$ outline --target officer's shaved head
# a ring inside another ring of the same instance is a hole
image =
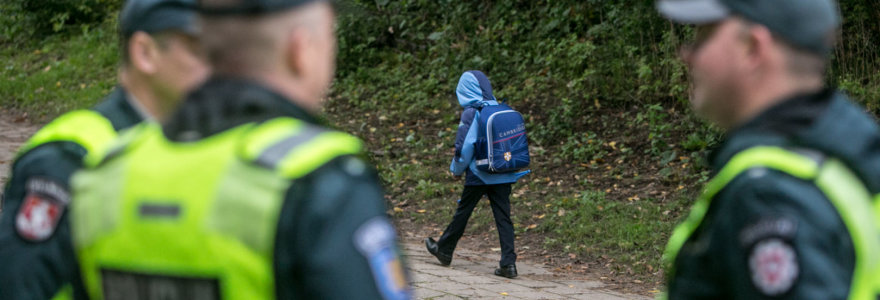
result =
[[[332,6],[326,1],[291,0],[285,1],[266,1],[252,0],[239,3],[235,0],[202,0],[203,13],[201,19],[203,30],[203,44],[209,60],[217,74],[252,79],[267,85],[308,109],[314,111],[318,109],[332,80],[335,68],[336,42],[334,30],[335,15]]]
[[[330,4],[320,1],[302,5],[294,8],[272,13],[251,15],[217,16],[202,16],[203,44],[209,60],[217,72],[221,73],[247,75],[254,73],[258,73],[275,66],[284,59],[283,49],[287,41],[287,37],[293,30],[306,29],[311,31],[323,15],[320,10]],[[234,5],[241,0],[203,0],[203,4],[221,6]]]

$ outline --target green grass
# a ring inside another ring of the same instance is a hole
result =
[[[689,202],[682,200],[665,202],[654,199],[633,199],[627,202],[607,199],[603,192],[585,191],[572,197],[555,198],[544,211],[548,219],[541,228],[542,232],[547,233],[545,245],[579,256],[611,258],[617,261],[618,271],[641,275],[652,273],[659,270],[662,252],[679,214],[679,210]]]
[[[0,51],[3,63],[0,73],[0,107],[14,108],[27,111],[40,118],[53,117],[72,109],[88,107],[100,101],[113,87],[116,81],[117,50],[115,34],[111,24],[107,24],[78,34],[52,36],[40,41],[16,42],[6,42]]]

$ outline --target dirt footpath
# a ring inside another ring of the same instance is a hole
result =
[[[10,169],[16,152],[22,143],[24,143],[39,127],[30,123],[21,115],[13,115],[11,112],[0,110],[0,187],[3,186],[8,178]],[[0,194],[2,194],[2,189],[0,189]]]
[[[606,290],[602,282],[570,278],[563,274],[557,274],[540,265],[523,262],[517,262],[519,277],[514,279],[506,279],[492,274],[497,263],[497,255],[489,255],[461,248],[456,250],[455,257],[450,267],[441,266],[425,249],[424,245],[410,239],[402,245],[409,264],[417,299],[586,299],[607,300],[630,299],[651,299],[640,295],[625,295]],[[0,187],[7,181],[16,150],[41,126],[30,124],[25,116],[13,114],[7,111],[0,110]]]
[[[410,241],[403,245],[412,276],[416,299],[591,299],[600,300],[651,299],[640,295],[624,295],[605,289],[603,283],[597,281],[573,279],[563,274],[555,273],[543,266],[521,261],[516,262],[519,276],[513,279],[503,278],[492,274],[497,265],[497,255],[488,255],[465,249],[457,249],[452,264],[448,267],[441,266],[433,256],[428,253],[423,244]]]

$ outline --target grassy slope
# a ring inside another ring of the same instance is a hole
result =
[[[707,174],[701,162],[704,151],[688,150],[678,142],[687,144],[690,128],[695,121],[675,110],[662,110],[653,114],[619,109],[599,109],[584,112],[588,129],[563,144],[532,145],[532,173],[514,186],[512,216],[522,257],[536,259],[581,272],[588,270],[602,274],[658,283],[660,278],[659,259],[673,226],[689,206],[693,193]],[[328,106],[328,115],[345,130],[356,133],[366,141],[387,188],[393,214],[406,235],[414,237],[439,236],[454,211],[462,183],[451,178],[447,172],[459,109],[445,101],[436,101],[436,107],[405,109],[386,109],[380,106],[371,110],[354,110],[352,102],[335,99]],[[480,244],[484,249],[498,247],[489,205],[480,205],[474,214],[467,234],[489,242]],[[573,145],[585,151],[584,159],[573,160],[557,155],[562,149]],[[652,143],[674,144],[667,152],[654,154]],[[666,125],[664,135],[658,138],[652,131],[660,121]]]
[[[88,107],[101,100],[112,88],[115,83],[115,69],[117,58],[115,32],[110,24],[89,31],[67,36],[53,36],[41,41],[23,42],[14,43],[9,41],[3,42],[0,52],[3,63],[0,73],[0,107],[13,108],[28,111],[40,119],[55,116],[70,109]]]

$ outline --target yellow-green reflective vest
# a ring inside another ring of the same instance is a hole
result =
[[[664,262],[667,268],[667,277],[670,281],[674,275],[674,263],[680,249],[700,225],[706,214],[715,195],[740,174],[752,168],[767,168],[777,170],[798,178],[814,182],[838,211],[852,239],[855,252],[855,265],[848,299],[875,299],[880,291],[880,238],[880,231],[875,220],[879,215],[874,214],[871,195],[860,179],[847,167],[837,159],[830,158],[819,161],[806,155],[778,147],[760,146],[745,150],[735,155],[707,185],[704,192],[694,205],[686,220],[674,230],[664,254]]]
[[[83,160],[89,160],[93,157],[99,157],[112,141],[117,137],[117,133],[109,120],[99,113],[91,110],[77,110],[66,113],[55,119],[35,133],[19,150],[16,155],[16,159],[33,149],[45,144],[55,142],[70,142],[78,144],[85,149],[87,153]],[[72,298],[70,285],[66,284],[52,299],[58,300]]]
[[[87,291],[93,299],[120,297],[128,299],[136,295],[137,287],[148,286],[151,294],[177,295],[167,299],[272,299],[275,295],[272,260],[277,222],[285,195],[292,182],[339,156],[358,154],[361,150],[361,142],[353,136],[320,128],[292,118],[277,118],[258,125],[246,124],[194,142],[172,142],[165,138],[159,125],[144,124],[119,138],[124,146],[111,151],[108,158],[96,168],[84,170],[73,177],[74,197],[71,222],[74,241]]]
[[[91,110],[75,110],[67,113],[57,118],[39,130],[21,147],[16,155],[16,158],[41,145],[52,142],[73,142],[83,147],[87,152],[89,156],[100,155],[118,135],[116,131],[109,120],[99,113]]]

